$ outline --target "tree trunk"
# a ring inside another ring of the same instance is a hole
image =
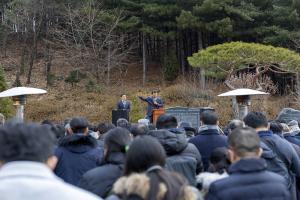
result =
[[[183,39],[182,34],[180,34],[179,41],[179,52],[180,56],[181,68],[182,75],[185,76],[185,68],[186,70],[185,61],[185,57],[183,43]]]
[[[204,68],[201,67],[200,70],[200,78],[201,88],[203,91],[206,87],[205,72]],[[203,49],[202,33],[202,32],[199,31],[198,34],[198,47],[199,51]]]
[[[29,84],[31,83],[31,79],[33,67],[34,61],[36,57],[37,45],[37,37],[36,32],[34,32],[33,41],[33,45],[31,49],[30,60],[29,65],[29,69],[27,77],[27,82],[25,83]]]
[[[106,83],[108,87],[110,83],[111,64],[111,45],[110,40],[108,44],[108,48],[107,63],[107,79]]]
[[[51,77],[52,79],[51,75],[52,59],[52,57],[50,51],[50,44],[47,44],[46,47],[46,83],[47,87],[51,85],[52,84],[51,81],[52,83]]]
[[[143,86],[145,86],[146,82],[146,75],[147,65],[146,61],[147,63],[146,56],[146,51],[147,47],[145,33],[143,33],[143,46],[142,44],[143,48]]]

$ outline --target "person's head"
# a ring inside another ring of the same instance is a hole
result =
[[[228,134],[231,134],[232,131],[237,128],[241,128],[244,127],[245,123],[244,125],[244,122],[238,119],[233,119],[235,120],[231,120],[229,123],[227,129],[228,127]]]
[[[196,129],[191,126],[193,125],[189,122],[181,121],[178,126],[179,128],[183,128],[185,130],[187,137],[191,137],[195,136],[196,132]]]
[[[289,126],[291,132],[299,132],[300,130],[298,123],[298,121],[294,120],[290,121],[287,125]]]
[[[55,138],[49,126],[43,126],[35,124],[29,124],[13,122],[9,122],[4,126],[0,128],[0,163],[3,164],[15,161],[29,161],[45,163],[52,169],[55,167],[57,160],[53,155],[54,153],[54,148]]]
[[[104,123],[99,123],[96,128],[96,132],[97,130],[99,134],[102,135],[106,133],[110,130],[115,128],[115,125],[111,123],[107,123],[103,122]]]
[[[290,128],[287,124],[283,123],[279,124],[282,126],[282,132],[283,134],[290,133],[291,132]]]
[[[228,142],[229,150],[228,150],[231,162],[235,162],[243,158],[254,157],[260,157],[262,152],[262,150],[260,147],[260,139],[256,132],[253,128],[247,127],[243,127],[245,128],[238,128],[233,131],[229,136],[228,138]]]
[[[127,153],[125,168],[125,175],[128,175],[132,173],[144,172],[153,166],[158,165],[162,167],[164,167],[165,164],[166,154],[163,147],[162,146],[156,139],[149,136],[143,136],[135,139],[131,144]]]
[[[143,124],[133,124],[130,129],[130,131],[134,138],[135,137],[145,135],[146,135],[149,130],[148,126]]]
[[[121,94],[120,98],[121,96],[121,100],[126,101],[127,99],[127,98],[126,94]]]
[[[125,128],[129,130],[130,126],[130,124],[126,119],[122,118],[118,119],[116,123],[117,123],[117,127],[120,127]]]
[[[47,119],[46,119],[42,121],[41,124],[42,125],[47,124],[51,126],[55,125],[54,124],[51,120]]]
[[[281,123],[275,121],[271,121],[273,122],[270,122],[270,129],[274,134],[281,135],[283,132],[283,127]]]
[[[203,112],[200,115],[200,120],[202,125],[218,125],[218,118],[217,114],[213,111],[208,110]]]
[[[57,139],[59,139],[63,137],[65,133],[65,129],[63,125],[59,124],[56,124],[56,126],[55,124],[53,128],[52,126],[52,131],[54,132]]]
[[[250,112],[245,116],[243,120],[245,124],[246,125],[257,130],[260,129],[268,129],[268,121],[265,115],[261,112]]]
[[[87,120],[87,119],[80,117],[74,117],[70,122],[70,127],[72,131],[72,133],[77,134],[88,134],[88,128],[89,124]]]
[[[128,148],[131,141],[130,132],[126,129],[118,127],[108,131],[104,138],[104,160],[107,160],[112,153],[123,153],[125,154]]]
[[[219,148],[214,149],[210,157],[210,165],[208,171],[211,172],[217,172],[221,174],[227,171],[230,164],[230,161],[228,152],[227,148],[223,147],[219,147]]]
[[[151,93],[154,98],[158,97],[160,91],[158,90],[153,90]]]
[[[178,124],[176,117],[175,117],[171,115],[163,114],[165,115],[160,115],[157,120],[156,123],[156,128],[158,129],[162,129],[177,128]]]

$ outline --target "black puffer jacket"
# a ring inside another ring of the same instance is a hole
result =
[[[64,180],[64,181],[74,185],[77,185],[83,174],[89,170],[97,167],[102,159],[103,155],[103,149],[99,148],[96,141],[93,137],[89,135],[79,134],[69,135],[62,138],[59,142],[58,148],[55,150],[55,154],[58,159],[58,162],[54,171],[56,175]]]
[[[185,176],[188,179],[196,174],[202,171],[202,163],[201,156],[197,148],[192,144],[187,142],[187,140],[184,132],[178,131],[175,134],[175,131],[171,132],[167,130],[161,130],[150,131],[148,134],[151,136],[156,138],[161,143],[165,150],[168,157],[167,162],[167,164],[177,160],[180,159],[185,162],[189,162],[190,161],[195,160],[196,165],[195,168],[195,172],[190,172],[194,174],[194,175]],[[191,184],[191,180],[189,180],[190,182]]]
[[[84,174],[80,182],[79,183],[79,187],[80,187],[93,193],[103,198],[104,198],[108,195],[111,190],[113,185],[118,178],[122,176],[124,167],[125,158],[125,154],[123,153],[111,153],[111,155],[105,160],[101,166],[90,170]]]

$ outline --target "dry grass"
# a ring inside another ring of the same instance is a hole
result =
[[[48,88],[48,94],[40,96],[34,96],[29,98],[26,107],[26,117],[28,121],[33,121],[37,122],[48,119],[56,121],[61,121],[68,117],[77,116],[86,116],[90,122],[96,123],[100,121],[111,121],[111,111],[115,106],[121,93],[127,93],[129,98],[132,102],[133,108],[131,114],[131,119],[133,122],[145,115],[146,104],[138,100],[137,96],[141,95],[145,96],[149,95],[151,90],[155,88],[160,88],[162,92],[161,94],[166,103],[166,107],[180,106],[201,107],[210,107],[215,108],[220,117],[221,125],[225,125],[232,117],[233,113],[231,109],[231,98],[220,98],[216,95],[229,90],[223,84],[209,83],[204,91],[200,89],[201,87],[195,81],[186,81],[180,77],[174,84],[163,81],[158,65],[151,63],[148,72],[148,83],[145,88],[142,85],[142,67],[141,63],[136,63],[128,66],[128,72],[121,75],[117,72],[113,75],[111,87],[105,87],[99,92],[90,93],[86,91],[84,86],[87,80],[82,82],[78,86],[73,88],[62,80],[55,82],[55,87]],[[267,113],[269,118],[275,118],[278,112],[285,107],[291,107],[296,109],[300,109],[299,104],[295,103],[294,97],[290,96],[282,97],[277,97],[271,96],[267,98],[255,97],[252,100],[251,110],[258,110]],[[34,87],[45,88],[46,84],[44,72],[44,62],[42,59],[35,62],[33,71],[32,84],[28,85]],[[57,51],[57,55],[53,61],[53,72],[57,76],[67,76],[72,67],[63,61],[63,52]],[[11,47],[7,58],[0,58],[0,62],[6,66],[14,65],[12,60],[19,62],[20,58],[20,48],[15,48]],[[6,77],[7,81],[11,85],[15,78],[14,70],[7,72]],[[25,82],[26,76],[21,77],[23,83]]]

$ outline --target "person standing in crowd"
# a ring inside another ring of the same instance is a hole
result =
[[[203,194],[207,193],[211,183],[217,180],[224,178],[228,176],[228,169],[231,163],[229,157],[228,153],[228,149],[224,147],[220,147],[222,148],[216,148],[212,153],[210,157],[210,163],[209,167],[208,172],[204,172],[197,175],[197,188],[200,189]]]
[[[57,165],[54,171],[56,175],[63,179],[64,181],[74,185],[77,185],[83,174],[89,170],[94,168],[98,166],[102,160],[103,154],[103,149],[99,148],[96,139],[88,134],[88,121],[84,118],[79,117],[75,117],[70,121],[70,125],[72,134],[66,136],[59,141],[58,147],[55,152],[58,159]]]
[[[57,159],[53,154],[55,140],[54,136],[49,127],[32,124],[15,123],[9,122],[5,126],[0,128],[0,161],[1,165],[0,176],[0,199],[3,200],[81,200],[101,200],[98,197],[88,192],[63,182],[62,180],[55,176],[52,171],[57,163]]]
[[[294,148],[289,142],[277,135],[273,134],[273,132],[269,130],[269,125],[266,117],[263,113],[259,112],[250,112],[245,116],[244,121],[246,125],[255,129],[262,142],[272,150],[277,156],[285,165],[286,169],[288,170],[288,174],[284,175],[287,181],[287,184],[291,194],[291,199],[296,199],[296,190],[295,177],[300,177],[300,160]]]
[[[153,90],[151,94],[153,94],[152,95],[146,98],[141,96],[138,97],[143,101],[144,101],[148,104],[146,116],[146,119],[150,120],[151,123],[153,119],[152,118],[153,110],[155,109],[159,109],[163,107],[164,106],[164,102],[163,101],[159,96],[159,90]]]
[[[238,119],[234,119],[232,120],[231,120],[225,128],[224,130],[224,134],[228,136],[233,130],[237,128],[241,128],[245,126],[243,121],[242,121]]]
[[[208,170],[209,164],[209,159],[213,150],[219,147],[226,147],[227,145],[227,138],[225,135],[221,135],[219,131],[218,123],[218,118],[217,114],[213,111],[204,111],[203,113],[202,111],[200,118],[201,122],[201,126],[200,126],[198,135],[194,137],[189,140],[190,143],[194,144],[199,151],[202,157],[203,167],[204,165],[204,171]]]
[[[290,200],[290,196],[286,182],[283,177],[272,172],[267,171],[265,160],[260,158],[262,151],[260,147],[260,139],[253,128],[237,128],[229,135],[228,142],[230,159],[233,164],[229,168],[229,177],[221,179],[212,183],[205,200],[242,200],[251,200],[255,199],[266,200]]]
[[[196,129],[191,126],[193,125],[189,122],[182,121],[178,123],[178,127],[184,129],[187,139],[189,139],[195,136],[196,134]]]
[[[107,196],[111,190],[114,183],[118,178],[122,176],[124,167],[126,152],[130,144],[131,140],[130,133],[127,129],[121,128],[116,128],[107,132],[104,139],[104,156],[102,161],[101,166],[90,170],[83,175],[81,180],[79,183],[79,187],[80,187],[94,193],[103,198]]]
[[[195,200],[197,196],[192,189],[188,185],[186,180],[178,174],[170,172],[164,169],[166,156],[163,148],[157,140],[148,136],[142,136],[135,139],[130,146],[127,154],[125,166],[125,177],[120,178],[115,184],[113,190],[114,196],[109,197],[108,200],[115,199],[130,199],[137,196],[143,200],[159,199],[166,200],[180,200],[182,199]],[[142,173],[145,175],[139,174],[137,177],[135,173]],[[136,176],[132,182],[132,176]],[[129,182],[134,184],[134,188],[132,184],[128,184]]]
[[[147,134],[157,139],[161,143],[165,150],[167,155],[167,164],[166,166],[168,170],[175,171],[185,176],[188,180],[191,185],[196,185],[196,174],[202,172],[203,168],[201,156],[199,152],[195,146],[187,141],[186,136],[184,129],[178,128],[177,120],[175,116],[165,114],[158,117],[157,121],[156,126],[158,130],[150,131]]]
[[[131,104],[127,99],[127,95],[125,94],[123,94],[119,97],[121,98],[117,104],[117,109],[120,110],[131,110]]]

